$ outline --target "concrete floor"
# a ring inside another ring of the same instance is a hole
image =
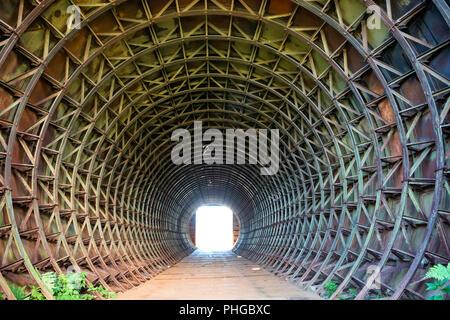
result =
[[[146,283],[118,295],[117,299],[126,300],[177,300],[181,299],[192,300],[230,300],[287,299],[302,300],[321,299],[316,294],[299,289],[288,282],[277,277],[248,260],[229,251],[221,252],[203,252],[198,250],[171,268],[165,271]]]

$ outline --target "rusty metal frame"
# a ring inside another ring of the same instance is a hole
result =
[[[428,265],[450,261],[448,217],[450,199],[448,145],[449,79],[436,66],[447,49],[448,39],[418,33],[414,25],[430,25],[426,12],[433,12],[435,25],[448,29],[448,7],[439,1],[415,1],[411,7],[397,5],[390,0],[340,2],[247,0],[97,1],[93,5],[82,1],[17,1],[17,13],[12,2],[0,15],[0,58],[1,208],[8,221],[0,220],[0,238],[6,249],[0,256],[0,289],[10,299],[14,299],[5,279],[14,273],[39,284],[48,300],[53,298],[40,281],[39,270],[52,269],[61,274],[70,264],[87,271],[89,282],[101,284],[111,290],[122,291],[144,282],[193,251],[187,235],[190,216],[198,205],[228,196],[226,203],[239,215],[240,235],[234,250],[304,288],[314,288],[319,294],[330,279],[340,283],[332,299],[351,287],[357,289],[357,299],[375,298],[378,294],[392,299],[425,297],[423,277]],[[169,162],[170,134],[177,127],[188,127],[195,120],[202,120],[207,128],[237,127],[278,128],[282,134],[282,160],[280,174],[270,179],[258,178],[256,169],[243,166],[174,166]],[[65,30],[60,10],[70,4],[78,5],[82,11],[81,30]],[[382,29],[374,32],[366,28],[370,15],[365,7],[380,5]],[[402,63],[388,58],[400,51],[406,56]],[[371,286],[381,275],[381,289]],[[366,272],[371,266],[379,267],[370,277]]]

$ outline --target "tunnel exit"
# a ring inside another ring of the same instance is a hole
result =
[[[196,212],[196,219],[195,223],[196,235],[196,245],[200,250],[211,251],[223,251],[230,250],[233,245],[233,214],[232,210],[225,206],[210,205],[199,207]]]

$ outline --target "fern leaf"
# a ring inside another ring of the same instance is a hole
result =
[[[425,279],[432,278],[436,279],[441,281],[444,280],[450,279],[450,264],[446,267],[443,265],[439,264],[430,268],[426,274]]]
[[[55,293],[55,289],[57,280],[57,276],[55,272],[48,272],[40,276],[44,284],[51,293],[52,295]]]

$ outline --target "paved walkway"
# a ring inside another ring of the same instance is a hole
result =
[[[137,287],[123,293],[119,293],[117,299],[132,300],[176,300],[180,299],[193,300],[229,300],[240,299],[244,300],[273,299],[287,299],[302,300],[321,299],[316,294],[301,290],[288,282],[277,277],[248,260],[229,251],[221,252],[203,252],[198,250],[174,266],[158,275],[153,279]]]

